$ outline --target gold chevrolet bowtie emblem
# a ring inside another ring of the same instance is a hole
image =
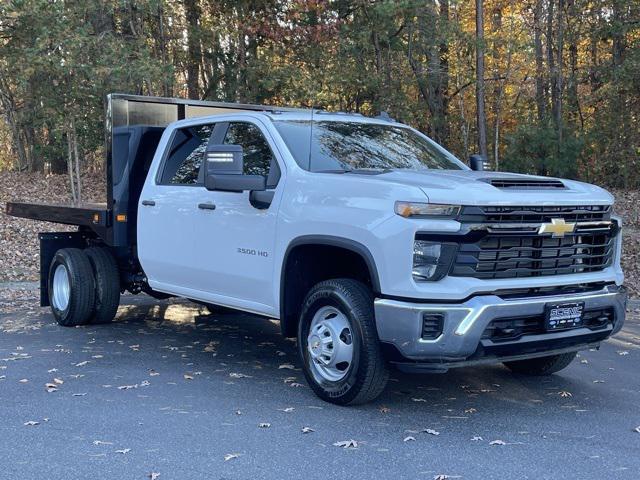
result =
[[[554,238],[562,237],[566,234],[574,231],[576,224],[574,223],[566,223],[563,218],[553,218],[550,223],[542,224],[538,230],[538,234],[551,233]]]

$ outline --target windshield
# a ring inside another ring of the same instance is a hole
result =
[[[312,130],[310,120],[284,120],[273,122],[298,164],[303,168],[314,172],[333,171],[407,169],[421,170],[430,169],[439,169],[460,170],[466,167],[451,154],[433,142],[408,128],[392,125],[357,122],[327,121],[314,121]],[[313,136],[310,140],[311,129]]]

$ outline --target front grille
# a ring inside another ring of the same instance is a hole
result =
[[[611,206],[532,206],[528,207],[510,206],[485,207],[464,207],[460,219],[467,234],[460,237],[458,251],[449,274],[453,276],[486,279],[498,279],[583,273],[600,271],[611,265],[615,248],[615,237],[617,233],[617,224],[611,221]],[[558,237],[545,233],[538,233],[542,224],[557,224],[563,220],[575,225],[575,231]]]
[[[497,342],[515,341],[522,337],[527,335],[542,334],[547,333],[544,326],[544,314],[527,316],[505,319],[495,319],[488,325],[483,333],[482,338]],[[581,327],[586,327],[593,331],[601,330],[614,323],[615,315],[613,308],[608,307],[599,309],[590,310],[583,312],[583,321]]]
[[[486,279],[512,278],[593,272],[602,270],[611,264],[614,247],[614,236],[610,229],[604,233],[573,234],[560,238],[544,237],[537,234],[516,235],[500,234],[488,234],[475,243],[461,243],[450,275]]]
[[[482,206],[478,207],[472,206],[463,207],[459,220],[465,223],[483,223],[494,224],[507,223],[511,224],[532,223],[547,223],[554,219],[563,218],[567,223],[578,222],[610,221],[611,211],[611,205],[591,205],[587,206]]]

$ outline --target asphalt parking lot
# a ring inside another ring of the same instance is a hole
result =
[[[72,328],[58,327],[48,310],[31,305],[0,314],[0,478],[23,479],[49,478],[80,479],[252,479],[265,478],[346,479],[409,478],[518,479],[599,478],[636,479],[640,477],[640,412],[640,305],[634,304],[624,330],[596,351],[582,352],[576,362],[559,374],[544,379],[515,376],[501,365],[455,370],[443,375],[411,376],[395,372],[383,396],[370,405],[344,408],[323,403],[306,387],[293,342],[280,337],[278,323],[238,314],[209,315],[202,307],[185,302],[158,302],[150,298],[128,296],[113,325]],[[349,448],[333,445],[347,442]]]

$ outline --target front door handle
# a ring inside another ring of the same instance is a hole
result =
[[[151,200],[143,200],[142,203],[143,206],[155,206],[155,201]]]
[[[208,210],[215,210],[216,208],[215,204],[209,203],[201,203],[197,205],[199,209]]]

